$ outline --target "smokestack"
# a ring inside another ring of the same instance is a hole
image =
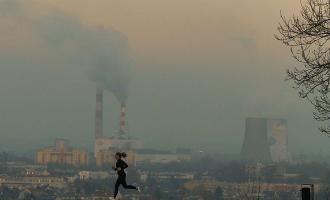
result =
[[[95,139],[100,138],[103,136],[103,89],[98,87],[97,89],[96,98],[96,102],[95,119]]]
[[[120,137],[125,137],[126,133],[127,133],[126,126],[126,115],[127,107],[125,103],[121,103],[120,118],[120,126],[119,131]]]

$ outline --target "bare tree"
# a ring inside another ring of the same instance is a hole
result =
[[[304,0],[301,4],[301,9],[300,13],[289,18],[287,18],[281,14],[282,20],[278,28],[278,34],[274,37],[283,42],[286,46],[290,47],[293,58],[303,65],[301,67],[292,69],[287,71],[287,79],[294,82],[294,86],[298,91],[300,97],[308,100],[313,105],[315,109],[313,113],[314,117],[317,121],[326,122],[330,121],[330,101],[329,97],[330,75],[330,21],[330,0]],[[319,128],[322,133],[330,134],[330,125]]]

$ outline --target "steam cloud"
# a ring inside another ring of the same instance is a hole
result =
[[[10,26],[18,26],[26,28],[36,38],[42,42],[42,44],[46,49],[45,56],[64,65],[68,65],[87,66],[89,79],[95,82],[97,86],[107,90],[115,95],[119,102],[124,103],[127,101],[128,91],[128,85],[130,78],[130,72],[131,62],[128,41],[124,34],[113,29],[100,26],[98,27],[93,27],[82,24],[80,20],[58,10],[52,10],[43,14],[36,14],[23,5],[24,1],[14,0],[5,0],[0,2],[1,17],[3,17]],[[4,36],[4,31],[1,31],[1,35]],[[13,57],[17,56],[16,52]],[[14,42],[19,42],[19,39]],[[36,57],[41,56],[36,54]]]

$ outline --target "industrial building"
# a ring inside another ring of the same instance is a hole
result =
[[[141,163],[168,163],[175,162],[188,161],[192,159],[192,158],[191,154],[181,153],[181,154],[164,151],[155,150],[151,149],[131,149],[126,151],[127,155],[127,159],[126,157],[125,160],[129,165],[135,165]],[[114,156],[116,152],[116,149],[110,149],[112,148],[105,150],[101,150],[97,153],[96,158],[96,165],[101,166],[105,164],[109,164],[113,165],[114,163]]]
[[[287,124],[286,120],[282,119],[255,118],[254,118],[247,118],[245,122],[245,136],[243,144],[241,151],[241,156],[242,160],[251,163],[275,163],[286,162],[289,160],[288,149],[288,141]]]
[[[94,146],[94,155],[97,165],[101,165],[105,164],[114,163],[114,154],[118,151],[123,151],[128,153],[126,160],[129,164],[135,164],[135,152],[134,150],[138,149],[143,148],[143,144],[141,140],[131,138],[128,133],[126,126],[126,118],[127,106],[125,102],[121,102],[121,106],[119,119],[119,130],[117,135],[111,137],[107,137],[103,135],[103,88],[97,88],[96,99],[95,122],[95,131],[94,135],[95,139]]]
[[[97,155],[96,153],[96,159],[95,157],[96,163],[99,167],[100,166],[107,164],[111,165],[115,165],[115,161],[114,157],[116,152],[117,152],[117,149],[115,149],[109,148],[111,149],[106,149],[98,151]],[[126,150],[127,156],[125,159],[128,165],[135,165],[136,161],[136,155],[134,151],[132,150]]]
[[[51,147],[48,147],[38,150],[36,154],[36,160],[37,164],[43,164],[43,165],[51,163],[64,164],[76,166],[89,164],[88,163],[88,155],[87,151],[83,150],[75,149],[71,149],[68,144],[68,141],[61,139],[59,139],[55,141],[55,145]]]
[[[103,135],[103,89],[99,87],[97,89],[96,97],[96,101],[95,120],[95,133],[94,131],[95,140],[102,140],[102,139],[106,140],[108,138]],[[127,128],[126,125],[126,118],[127,106],[125,102],[119,102],[121,103],[119,128],[119,134],[114,137],[112,137],[112,139],[123,140],[129,140],[130,138],[128,134]]]
[[[95,139],[95,144],[94,148],[95,156],[96,157],[98,152],[106,150],[110,150],[115,151],[115,150],[122,151],[136,149],[141,149],[143,148],[143,144],[141,140],[135,139],[122,139],[114,137],[101,137],[103,138],[99,138]]]
[[[97,166],[100,166],[106,164],[114,164],[114,156],[117,151],[126,152],[129,156],[124,160],[130,165],[134,165],[137,163],[147,162],[152,163],[163,163],[183,161],[191,159],[191,154],[182,152],[178,153],[167,152],[156,150],[144,149],[144,146],[141,140],[130,137],[128,133],[126,120],[127,104],[121,101],[121,105],[119,117],[119,130],[117,135],[109,137],[103,136],[103,91],[101,88],[97,88],[96,97],[95,124],[95,131],[94,135],[95,139],[94,148],[94,154]]]

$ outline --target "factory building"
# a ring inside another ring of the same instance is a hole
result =
[[[135,139],[121,139],[113,137],[102,137],[104,138],[99,138],[95,140],[95,144],[94,148],[95,156],[96,157],[98,152],[107,150],[112,149],[112,151],[115,149],[117,149],[117,151],[125,151],[130,150],[139,149],[143,148],[143,144],[141,140]]]
[[[83,150],[75,149],[71,149],[68,144],[68,141],[60,139],[59,139],[55,141],[55,145],[51,147],[48,147],[38,150],[36,154],[36,160],[37,164],[41,164],[43,165],[51,163],[64,164],[76,166],[89,164],[88,163],[88,155],[87,151]]]
[[[101,165],[115,162],[114,161],[114,154],[118,151],[123,152],[127,152],[128,156],[126,159],[128,163],[135,165],[135,154],[134,150],[141,148],[143,148],[143,143],[139,140],[131,138],[128,133],[126,126],[126,117],[127,107],[126,103],[122,102],[121,103],[120,113],[119,118],[119,128],[118,135],[110,137],[103,136],[103,91],[101,88],[97,88],[96,97],[95,123],[95,131],[94,135],[95,139],[94,148],[94,156],[96,160],[97,165]]]
[[[181,153],[174,153],[166,151],[157,150],[151,149],[135,149],[133,150],[132,149],[125,151],[127,154],[127,158],[125,158],[125,161],[130,165],[134,165],[142,163],[160,163],[164,164],[166,163],[177,162],[188,161],[192,159],[192,158],[191,154]],[[115,163],[114,156],[117,150],[115,149],[111,149],[111,148],[107,150],[101,150],[97,153],[96,158],[96,164],[99,166],[109,164],[113,165]]]
[[[119,123],[119,130],[117,135],[111,137],[107,137],[103,135],[103,92],[102,88],[97,88],[96,97],[95,124],[95,130],[94,135],[95,139],[94,148],[94,155],[96,162],[98,166],[109,164],[113,165],[115,161],[114,156],[116,152],[126,152],[128,156],[125,160],[130,165],[134,165],[137,163],[147,162],[152,163],[164,163],[185,161],[191,159],[191,154],[181,149],[181,152],[174,153],[170,152],[166,152],[157,150],[144,149],[144,146],[141,140],[135,139],[131,137],[128,133],[126,119],[127,106],[125,102],[121,102],[120,106]]]
[[[288,151],[288,141],[287,124],[286,120],[282,119],[255,118],[254,118],[247,118],[245,122],[245,136],[243,144],[241,151],[241,157],[243,161],[250,163],[275,163],[286,162],[289,160]]]
[[[114,158],[115,154],[118,150],[119,149],[113,149],[109,148],[111,149],[102,150],[98,151],[97,155],[96,153],[96,158],[95,158],[97,166],[108,165],[115,165],[115,161],[116,162]],[[136,163],[136,155],[134,151],[132,150],[128,150],[124,152],[128,153],[127,154],[127,156],[125,159],[128,165],[135,165]]]

